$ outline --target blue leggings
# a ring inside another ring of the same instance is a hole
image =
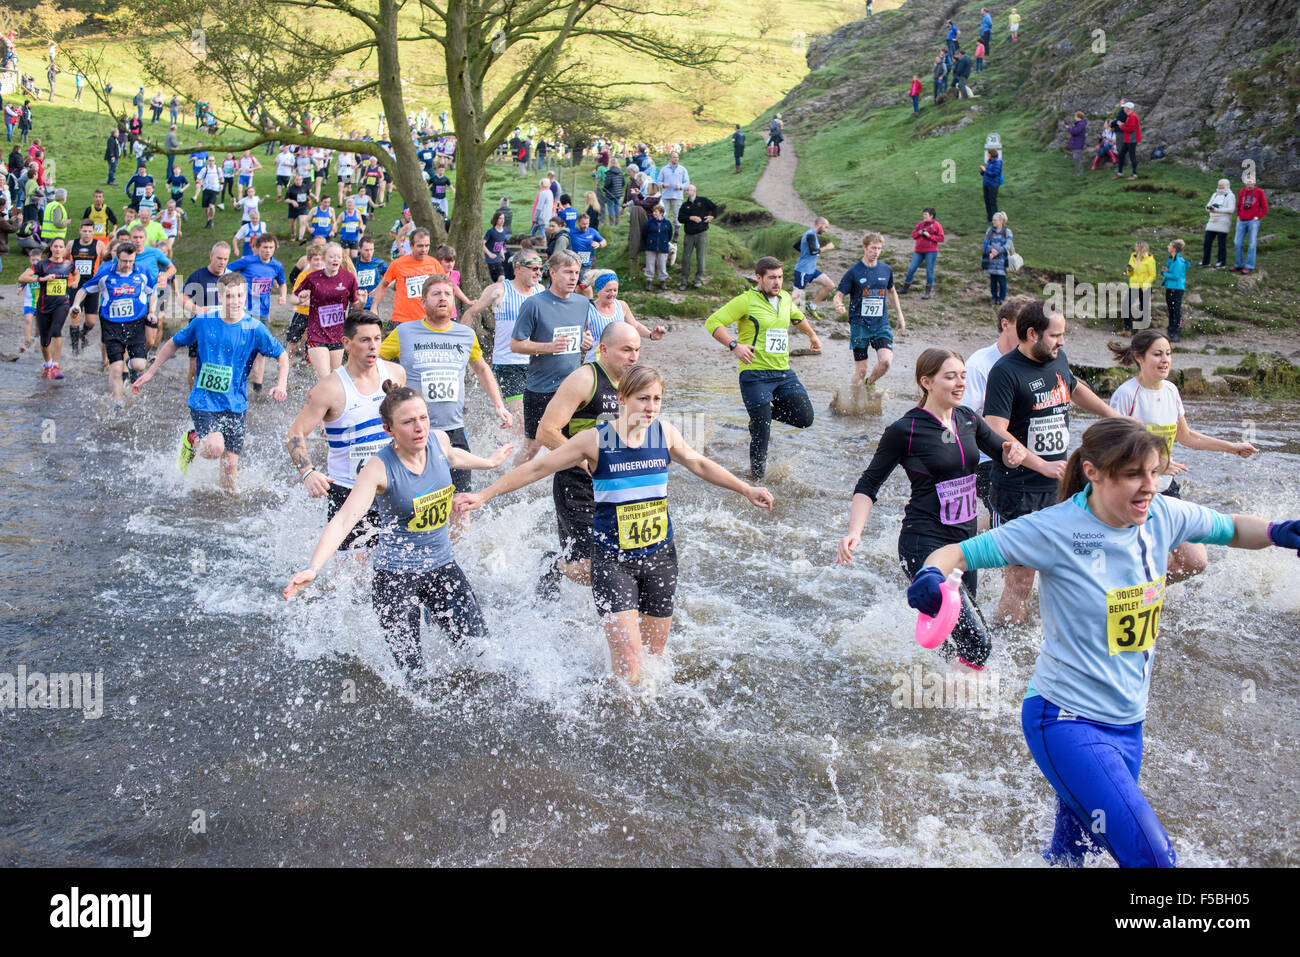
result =
[[[1061,719],[1061,709],[1041,696],[1026,698],[1022,706],[1022,727],[1033,758],[1059,796],[1053,838],[1044,856],[1050,863],[1081,867],[1090,841],[1106,849],[1121,867],[1175,867],[1176,855],[1165,830],[1137,785],[1142,753],[1142,722],[1124,725],[1109,725],[1079,716]]]

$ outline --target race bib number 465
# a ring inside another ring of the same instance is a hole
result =
[[[1027,437],[1030,450],[1039,455],[1049,455],[1064,454],[1068,448],[1069,440],[1068,418],[1064,412],[1030,420]]]
[[[647,501],[617,505],[616,510],[619,544],[620,549],[631,549],[642,548],[662,542],[666,538],[668,530],[668,512],[665,498]]]
[[[1107,631],[1109,651],[1111,656],[1123,652],[1146,651],[1153,645],[1157,636],[1165,589],[1164,577],[1145,584],[1108,590],[1106,595],[1107,605]]]
[[[454,492],[454,485],[450,485],[442,489],[413,498],[413,515],[407,526],[407,531],[418,532],[434,531],[446,525]]]

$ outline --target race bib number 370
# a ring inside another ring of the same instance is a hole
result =
[[[1108,590],[1106,595],[1107,607],[1107,631],[1109,652],[1112,656],[1122,652],[1147,651],[1154,643],[1157,636],[1165,589],[1164,577],[1144,584]]]

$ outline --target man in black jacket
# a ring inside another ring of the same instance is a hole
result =
[[[697,196],[696,185],[690,184],[684,188],[684,201],[678,210],[678,221],[683,227],[682,249],[680,255],[682,266],[682,278],[679,288],[685,290],[690,282],[692,252],[697,260],[693,286],[698,287],[703,285],[707,252],[709,223],[718,215],[717,207],[707,198]]]
[[[604,200],[606,208],[606,216],[611,228],[617,226],[620,218],[626,179],[625,173],[617,166],[617,159],[613,159],[606,173],[604,185]]]
[[[121,143],[118,137],[118,131],[114,130],[108,136],[104,158],[108,165],[108,172],[107,185],[114,185],[117,164],[121,154]]]
[[[964,99],[970,98],[971,94],[968,83],[972,68],[972,63],[969,56],[963,51],[953,64],[954,85],[959,94],[959,98]]]

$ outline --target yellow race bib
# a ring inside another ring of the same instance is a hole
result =
[[[666,498],[625,504],[616,506],[616,518],[618,530],[619,548],[624,549],[634,549],[647,547],[664,541],[668,533],[668,512]]]
[[[449,517],[449,513],[454,492],[454,485],[450,485],[442,489],[413,498],[413,517],[408,521],[407,530],[414,532],[427,532],[436,530],[446,525]]]
[[[1147,424],[1146,429],[1150,432],[1160,437],[1166,444],[1167,454],[1172,455],[1173,450],[1178,427],[1176,424],[1168,425],[1161,425]]]
[[[50,297],[67,295],[68,281],[66,277],[48,279],[46,286],[46,295]]]
[[[1107,632],[1110,655],[1126,652],[1139,652],[1149,650],[1156,640],[1165,590],[1165,578],[1161,578],[1145,584],[1107,590]]]

